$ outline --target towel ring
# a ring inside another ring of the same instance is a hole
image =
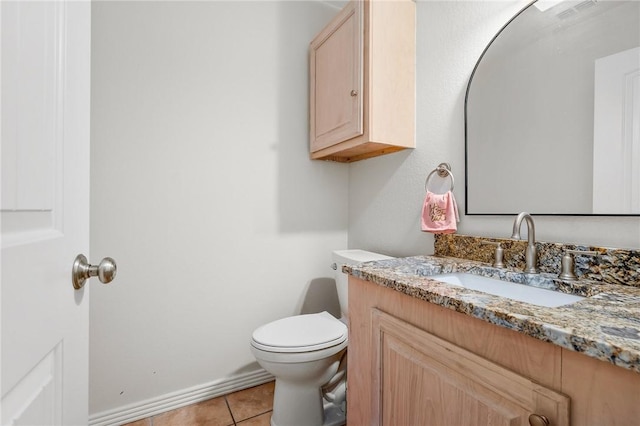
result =
[[[425,181],[425,191],[428,191],[428,185],[429,181],[436,172],[440,177],[445,178],[449,176],[451,180],[451,184],[450,191],[453,191],[454,187],[454,177],[451,171],[451,166],[447,163],[440,163],[434,170],[430,172]]]

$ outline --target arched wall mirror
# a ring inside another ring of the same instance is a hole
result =
[[[526,7],[505,26],[485,49],[472,74],[467,90],[465,106],[466,166],[466,213],[470,215],[516,214],[524,210],[533,214],[562,215],[640,215],[640,1],[572,1],[537,1]]]

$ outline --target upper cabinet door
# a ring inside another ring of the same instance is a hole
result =
[[[363,102],[362,98],[363,56],[362,3],[354,1],[349,3],[331,23],[313,40],[310,46],[310,127],[311,151],[314,152],[363,134]]]

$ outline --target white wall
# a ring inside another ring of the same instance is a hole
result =
[[[101,412],[257,368],[248,349],[249,334],[261,323],[297,312],[309,281],[329,274],[330,250],[347,245],[347,219],[349,245],[395,255],[431,254],[434,238],[418,230],[425,176],[442,160],[452,163],[460,212],[464,212],[464,94],[468,77],[483,48],[502,25],[529,0],[493,2],[418,1],[417,149],[346,165],[307,160],[307,44],[314,34],[337,12],[319,2],[93,2],[92,125],[92,260],[111,255],[119,262],[119,275],[111,286],[92,284],[91,323],[91,413]],[[640,219],[633,218],[536,217],[538,239],[640,248]],[[509,236],[513,217],[462,217],[461,234]]]
[[[433,253],[433,236],[420,232],[419,216],[424,194],[424,180],[427,174],[442,161],[451,163],[456,180],[455,193],[462,215],[464,211],[464,97],[468,79],[477,60],[485,46],[510,17],[527,4],[528,0],[509,1],[417,1],[417,149],[411,150],[352,164],[350,168],[349,203],[349,246],[381,251],[395,256]],[[536,218],[536,237],[540,240],[636,248],[640,247],[640,217],[564,217],[540,216]],[[514,217],[486,216],[461,216],[458,233],[482,236],[509,237]]]
[[[315,278],[330,276],[330,250],[347,247],[347,165],[308,160],[307,51],[309,40],[338,12],[332,6],[318,2],[93,2],[92,95],[91,257],[94,262],[107,255],[118,261],[118,276],[110,286],[93,283],[91,299],[90,412],[94,414],[259,368],[249,350],[250,333],[260,324],[298,312],[308,284]]]

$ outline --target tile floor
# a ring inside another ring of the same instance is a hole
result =
[[[265,384],[187,406],[160,414],[125,425],[126,426],[251,426],[269,426],[271,417],[273,399],[274,381]]]

